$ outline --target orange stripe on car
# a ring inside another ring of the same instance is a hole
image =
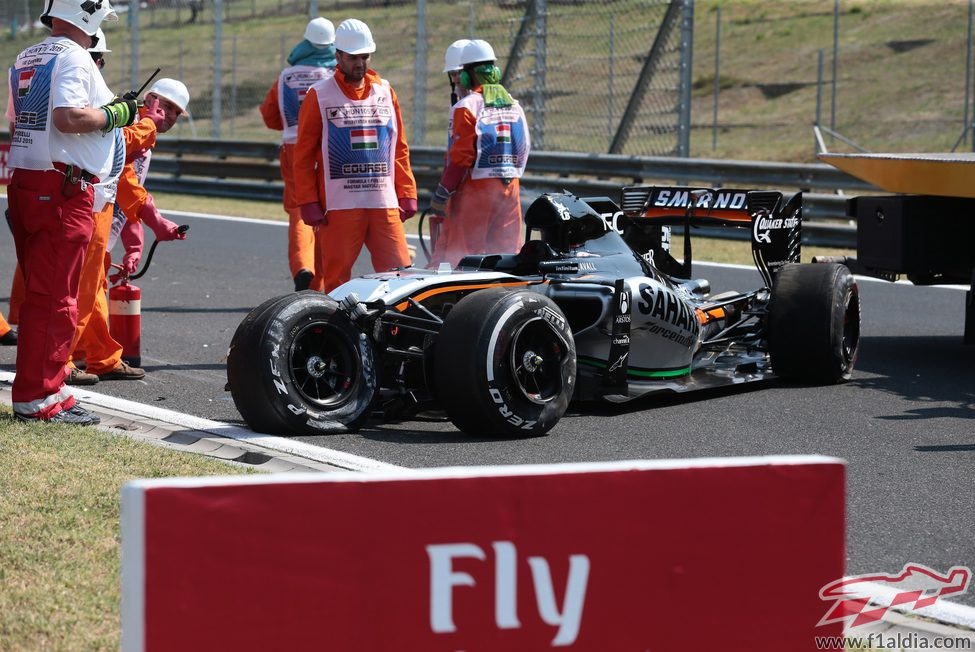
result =
[[[490,283],[470,285],[456,285],[439,287],[421,293],[411,298],[418,302],[420,302],[432,296],[439,294],[453,291],[481,289],[493,287],[506,287],[525,286],[533,284],[527,281],[521,282],[495,283]],[[395,305],[395,310],[402,312],[410,305],[406,300]]]
[[[709,321],[721,319],[725,316],[725,312],[723,308],[716,308],[705,311],[699,308],[696,311],[698,320],[702,324],[708,323]]]

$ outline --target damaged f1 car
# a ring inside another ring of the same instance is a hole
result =
[[[249,426],[260,432],[305,435],[358,427],[379,408],[407,412],[438,404],[460,430],[477,437],[541,436],[559,422],[571,399],[622,402],[656,392],[681,392],[777,377],[807,383],[840,383],[850,378],[859,345],[860,311],[858,288],[847,267],[836,264],[800,264],[801,193],[786,200],[781,192],[644,186],[623,188],[621,206],[607,198],[579,198],[566,194],[542,195],[526,211],[527,240],[519,253],[467,256],[456,269],[404,269],[352,279],[328,295],[308,291],[269,300],[252,311],[235,331],[228,358],[228,378],[234,402]],[[755,264],[765,283],[753,290],[712,294],[707,280],[693,278],[690,230],[697,225],[749,228]],[[676,224],[684,227],[683,260],[677,261],[669,251],[669,231]]]

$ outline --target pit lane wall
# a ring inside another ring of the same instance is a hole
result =
[[[122,649],[129,652],[167,650],[543,650],[805,650],[814,648],[814,636],[842,635],[839,626],[816,627],[825,610],[818,589],[844,575],[844,462],[816,456],[771,457],[464,468],[349,474],[138,480],[122,489]]]

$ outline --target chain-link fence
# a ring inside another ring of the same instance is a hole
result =
[[[145,0],[137,7],[118,1],[120,23],[106,26],[112,50],[105,73],[112,89],[124,90],[144,80],[155,69],[188,82],[193,120],[181,122],[176,135],[274,141],[276,135],[264,127],[257,108],[301,36],[312,9],[336,23],[351,16],[368,22],[379,45],[372,64],[397,90],[411,144],[444,144],[450,91],[442,67],[443,52],[453,40],[472,36],[489,40],[498,54],[508,90],[525,106],[537,149],[643,154],[681,154],[681,124],[690,124],[690,156],[718,158],[807,161],[815,157],[811,127],[817,121],[872,151],[920,151],[971,150],[975,142],[962,131],[975,117],[972,53],[972,0],[674,0],[419,0]],[[0,25],[8,27],[0,49],[5,62],[44,32],[30,32],[43,0],[0,0]],[[222,7],[220,48],[215,48],[216,7]],[[673,9],[689,3],[694,7],[692,23]],[[682,46],[693,41],[693,76],[686,74],[690,58]],[[133,72],[132,35],[138,39],[137,71]],[[838,139],[826,140],[831,149],[850,149]]]
[[[397,90],[411,144],[438,145],[444,143],[451,91],[442,70],[445,48],[457,38],[483,38],[492,43],[505,73],[505,85],[526,109],[536,149],[592,151],[617,151],[635,154],[674,154],[678,146],[680,25],[667,0],[491,0],[406,2],[389,0],[317,1],[317,13],[337,23],[350,16],[369,23],[378,46],[371,65]],[[139,5],[117,2],[120,23],[105,26],[111,52],[104,74],[113,90],[137,87],[159,66],[162,76],[178,77],[191,87],[191,120],[181,124],[176,135],[244,139],[271,139],[275,136],[264,127],[257,109],[302,34],[309,15],[310,3],[279,0],[150,0]],[[653,47],[655,55],[652,67],[646,63]],[[636,89],[638,103],[630,106]],[[222,8],[222,21],[214,14]],[[139,45],[133,57],[133,40]]]

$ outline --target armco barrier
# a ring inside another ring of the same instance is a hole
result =
[[[532,152],[522,186],[527,197],[544,192],[568,191],[580,196],[605,196],[618,199],[620,186],[638,183],[682,183],[721,187],[774,188],[787,192],[804,191],[804,212],[803,243],[815,245],[856,248],[856,227],[846,215],[846,197],[836,192],[879,192],[876,188],[825,164],[805,164],[668,157],[641,157],[607,154],[552,152]],[[210,196],[281,202],[283,190],[278,163],[279,147],[275,143],[195,139],[171,139],[161,138],[155,150],[148,185],[151,190]],[[411,147],[411,159],[423,206],[439,180],[444,154],[440,147]],[[705,229],[699,234],[720,238],[747,239],[747,233],[734,229]],[[0,142],[7,135],[0,131]]]
[[[816,626],[829,606],[819,598],[819,588],[844,576],[844,464],[838,459],[810,456],[439,469],[416,471],[145,480],[128,483],[122,490],[122,649],[128,652],[166,650],[502,650],[698,650],[748,651],[814,650],[815,636],[840,636],[841,624]]]
[[[664,157],[639,157],[619,155],[557,152],[532,152],[522,186],[527,195],[565,190],[581,196],[600,195],[618,199],[620,186],[637,183],[693,183],[717,187],[777,188],[787,192],[804,191],[804,244],[855,248],[856,230],[846,215],[845,197],[835,191],[873,191],[877,189],[828,165]],[[193,139],[160,139],[155,152],[148,186],[153,190],[260,200],[280,201],[283,191],[278,164],[278,146],[272,143]],[[444,154],[443,149],[431,147],[411,147],[411,159],[423,205],[439,180]],[[739,238],[748,236],[733,229],[715,229],[700,233],[715,237]]]

